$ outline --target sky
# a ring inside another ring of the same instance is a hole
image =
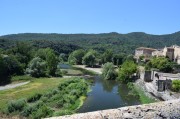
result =
[[[116,32],[121,33],[140,32],[144,32],[150,34],[168,34],[180,31],[180,0],[0,0],[0,35],[14,34],[19,33],[103,33]]]

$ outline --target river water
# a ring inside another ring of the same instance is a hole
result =
[[[128,106],[141,104],[139,100],[133,96],[128,94],[130,90],[128,89],[126,84],[122,84],[114,80],[105,80],[100,77],[102,76],[94,76],[94,78],[92,79],[87,79],[89,80],[93,80],[93,85],[92,83],[91,89],[92,91],[88,93],[87,97],[84,102],[84,103],[77,112],[81,113],[95,111],[100,110],[117,108],[125,106]],[[71,68],[71,67],[66,64],[67,65],[61,65],[61,69],[62,67],[66,69]]]
[[[140,99],[138,99],[131,95],[128,95],[129,91],[129,90],[125,84],[121,84],[118,82],[113,80],[109,81],[110,80],[104,80],[99,76],[95,76],[94,78],[94,82],[91,88],[92,90],[88,95],[84,103],[80,109],[77,111],[80,113],[95,111],[100,110],[117,108],[125,106],[128,106],[141,104],[139,100]]]

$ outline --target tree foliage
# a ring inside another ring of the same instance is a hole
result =
[[[102,58],[101,59],[103,64],[108,62],[112,62],[113,58],[113,51],[111,50],[107,50],[102,54]]]
[[[167,72],[171,72],[173,69],[173,64],[175,64],[168,60],[170,59],[163,57],[162,57],[156,57],[152,58],[148,63],[147,61],[146,68],[147,70],[152,68],[156,68],[160,70],[160,71]]]
[[[126,55],[124,54],[115,54],[114,53],[113,58],[112,60],[114,61],[112,61],[114,65],[119,65],[117,66],[121,65],[122,65],[122,64],[125,60],[126,59]]]
[[[173,80],[172,83],[172,90],[176,92],[180,92],[180,80]]]
[[[14,47],[11,47],[13,48],[7,50],[7,54],[15,55],[13,56],[22,64],[23,68],[25,68],[30,60],[32,59],[33,55],[34,54],[32,45],[27,42],[16,42]]]
[[[3,36],[0,37],[0,48],[6,48],[6,49],[14,45],[14,44],[17,40],[21,41],[25,41],[25,40],[30,42],[36,47],[41,48],[45,48],[49,47],[55,51],[55,52],[62,53],[62,52],[67,54],[77,49],[83,48],[84,49],[94,49],[101,53],[102,53],[108,49],[112,49],[114,53],[118,54],[119,53],[123,53],[130,54],[134,53],[134,48],[145,46],[143,47],[161,48],[165,46],[169,46],[173,44],[175,44],[180,45],[180,32],[172,33],[174,34],[160,35],[152,35],[141,32],[136,32],[125,34],[121,34],[113,32],[111,33],[91,34],[49,34],[33,33],[15,34]],[[43,40],[46,39],[48,40]]]
[[[78,49],[80,50],[76,50],[71,53],[68,58],[68,62],[71,64],[78,64],[78,65],[82,64],[82,59],[85,54],[85,51],[82,49]]]
[[[57,69],[58,61],[57,57],[56,57],[55,53],[52,49],[48,48],[45,49],[46,51],[47,56],[46,54],[46,60],[49,74],[53,76],[55,76],[55,73]]]
[[[44,48],[46,49],[39,49],[36,54],[36,55],[34,56],[39,57],[44,60],[47,64],[48,74],[54,76],[55,76],[55,74],[57,67],[58,63],[58,59],[54,51],[53,50],[49,48]]]
[[[46,76],[47,69],[47,65],[45,61],[38,57],[36,57],[31,60],[33,61],[30,61],[30,62],[27,69],[26,68],[26,73],[31,75],[33,77],[42,77]]]
[[[23,68],[23,66],[21,64],[14,56],[10,55],[11,56],[0,54],[0,78],[1,76],[0,84],[1,84],[5,83],[10,82],[10,76],[13,75],[20,75],[24,73]]]
[[[105,80],[112,80],[116,79],[117,74],[115,70],[115,65],[114,67],[113,63],[108,62],[104,64],[102,68],[102,75]]]
[[[126,83],[132,80],[133,79],[131,79],[133,74],[136,73],[137,69],[137,65],[133,62],[135,61],[128,60],[124,62],[119,69],[118,78],[119,80]]]
[[[83,64],[88,66],[92,67],[96,64],[96,60],[97,52],[94,50],[89,50],[82,59],[83,59],[82,62]]]

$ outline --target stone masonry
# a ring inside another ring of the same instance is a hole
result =
[[[143,119],[180,119],[180,99],[176,99],[178,100],[173,100],[160,102],[148,104],[132,106],[124,107],[115,109],[111,109],[99,111],[84,113],[77,114],[64,116],[48,118],[51,119]]]

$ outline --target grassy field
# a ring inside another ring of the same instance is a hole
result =
[[[39,79],[30,80],[32,81],[28,84],[18,87],[15,88],[2,91],[0,91],[0,110],[3,111],[1,110],[5,109],[6,105],[10,100],[14,100],[22,98],[26,98],[31,96],[37,93],[43,93],[48,91],[54,89],[54,87],[56,87],[63,81],[68,79],[60,78],[37,78]]]

